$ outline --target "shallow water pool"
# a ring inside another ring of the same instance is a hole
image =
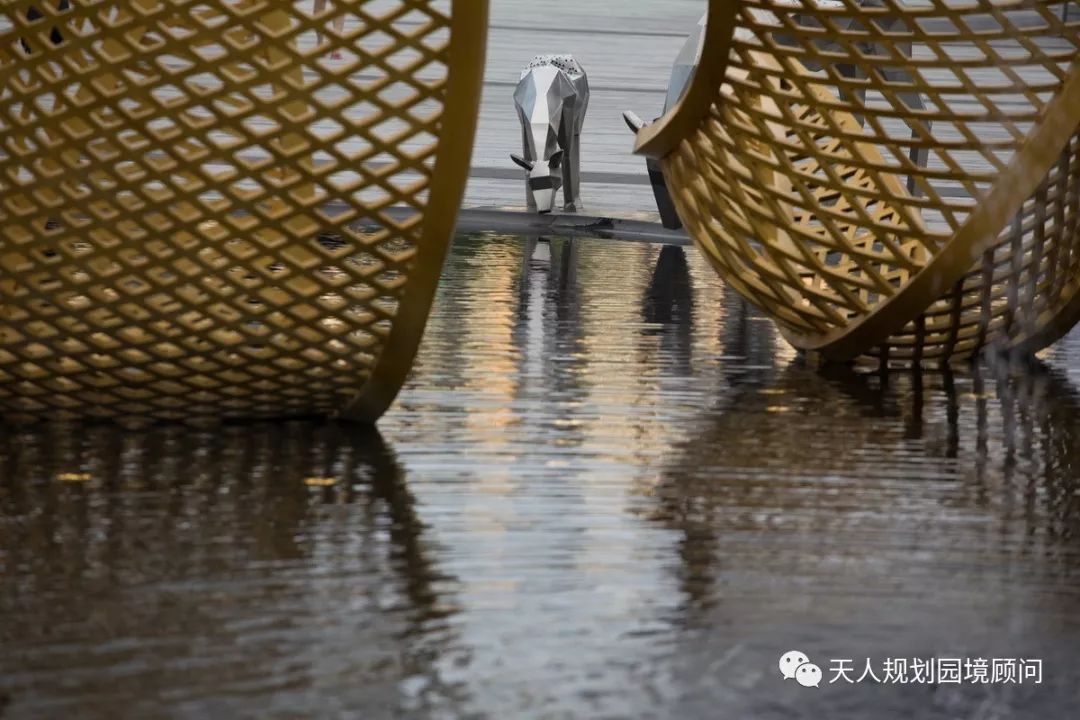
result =
[[[611,241],[474,236],[457,240],[412,379],[376,433],[344,425],[298,422],[228,426],[212,431],[167,426],[132,433],[95,425],[0,430],[0,717],[712,718],[1066,718],[1080,699],[1080,417],[1080,336],[1073,334],[1033,367],[882,376],[808,368],[767,322],[724,287],[693,249]],[[860,681],[868,661],[876,677],[891,660],[1041,662],[1041,682]],[[817,689],[781,677],[777,661],[788,650],[799,650],[823,669]],[[833,675],[848,660],[852,682]]]

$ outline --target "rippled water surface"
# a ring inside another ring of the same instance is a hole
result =
[[[717,718],[1073,718],[1080,696],[1080,393],[1080,338],[1075,333],[1033,367],[887,377],[808,368],[763,319],[727,291],[693,250],[631,243],[483,237],[457,241],[413,378],[377,433],[349,426],[294,422],[197,430],[171,426],[131,433],[102,427],[0,429],[0,717]],[[1043,684],[830,684],[829,659],[883,662],[887,658],[1039,658],[1043,663]],[[805,652],[825,670],[821,687],[809,690],[779,677],[777,658],[791,648]]]

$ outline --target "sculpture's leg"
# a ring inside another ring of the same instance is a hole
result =
[[[569,146],[566,150],[562,168],[564,197],[564,210],[568,212],[576,212],[582,209],[580,190],[580,135],[570,135],[569,140]]]
[[[916,167],[924,168],[928,165],[929,153],[929,148],[923,144],[913,144],[908,154]],[[918,93],[907,93],[899,95],[903,102],[913,109],[926,109],[921,97]],[[924,126],[927,136],[931,131],[931,120],[922,121],[917,119],[910,119],[909,124],[912,128],[911,136],[913,140],[920,140],[925,137],[916,130],[916,123]],[[909,175],[907,183],[908,193],[915,197],[923,195],[914,175]]]
[[[529,212],[537,212],[537,206],[531,190],[530,191],[528,175],[526,173],[525,184],[526,205]]]
[[[930,135],[930,122],[911,117],[905,112],[906,121],[911,129],[912,140],[920,140]],[[882,73],[886,81],[894,82],[909,86],[914,84],[915,79],[911,72],[902,69],[898,70],[885,69]],[[909,152],[909,157],[917,167],[926,167],[928,161],[929,151],[924,143],[913,144]],[[876,18],[875,23],[883,32],[893,32],[904,29],[906,25],[900,19],[892,15]],[[919,92],[900,92],[897,97],[911,110],[924,110],[926,106]],[[913,43],[895,43],[894,48],[910,61],[913,56]],[[885,58],[888,54],[886,49],[871,43],[866,45],[864,51],[868,55],[880,55]],[[907,179],[907,190],[913,196],[921,195],[915,176],[910,174]],[[881,0],[864,0],[863,4],[870,7],[885,7]],[[924,133],[920,133],[918,129],[920,125],[924,127]],[[865,92],[860,99],[865,100]],[[866,77],[864,72],[859,77]]]
[[[913,144],[909,152],[909,157],[917,167],[926,167],[929,153],[926,146],[921,144]],[[836,68],[842,77],[865,80],[867,76],[863,68],[847,63],[839,63]],[[919,92],[901,92],[898,97],[910,110],[924,110],[925,105]],[[914,81],[912,74],[905,70],[891,70],[885,69],[882,73],[887,81],[911,85]],[[840,89],[839,96],[854,105],[861,106],[865,105],[866,95],[865,90],[858,90],[853,93]],[[925,125],[926,135],[930,130],[930,122],[912,118],[905,120],[911,128],[911,138],[916,140],[926,137],[917,130],[917,125]],[[874,22],[885,32],[894,31],[896,26],[904,27],[895,17],[888,16],[883,18],[879,18]],[[873,43],[860,43],[858,48],[868,56],[887,55],[885,49]],[[915,197],[921,194],[914,175],[908,175],[906,186],[909,193]],[[894,45],[910,60],[913,53],[913,45],[909,42]],[[854,113],[861,127],[865,124],[865,118],[860,114]],[[867,6],[882,7],[882,2],[863,2]]]
[[[651,184],[663,227],[673,230],[681,229],[683,225],[670,194],[659,161],[652,158],[647,158],[647,168]]]
[[[908,116],[906,121],[911,129],[911,136],[913,140],[919,141],[930,135],[931,127],[931,121]],[[909,151],[909,157],[917,167],[927,167],[929,151],[927,146],[922,142],[912,145]],[[903,92],[898,94],[899,99],[906,105],[909,110],[924,110],[926,106],[919,92]],[[916,80],[908,70],[885,70],[883,74],[886,80],[910,86]],[[914,174],[907,177],[907,190],[913,196],[921,196]],[[897,44],[898,49],[910,60],[913,54],[913,47],[912,43]],[[886,30],[892,31],[896,21],[891,20],[884,24]],[[923,126],[925,133],[919,133],[918,126]]]
[[[657,206],[663,227],[674,230],[682,229],[683,225],[670,194],[659,161],[651,157],[646,159],[647,170]],[[628,111],[623,114],[624,120],[632,132],[636,134],[646,125],[635,113]]]
[[[855,107],[861,107],[865,105],[866,95],[865,90],[861,89],[850,92],[845,89],[838,89],[838,96]],[[851,64],[841,63],[837,65],[837,70],[842,77],[860,80],[865,80],[867,77],[865,72],[859,67]],[[864,126],[865,122],[865,117],[858,113],[852,113],[860,126]]]

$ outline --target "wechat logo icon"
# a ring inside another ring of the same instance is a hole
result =
[[[822,671],[820,667],[810,661],[807,655],[799,651],[792,650],[785,653],[781,656],[778,665],[781,674],[785,680],[793,679],[800,685],[807,688],[819,686],[822,676]]]

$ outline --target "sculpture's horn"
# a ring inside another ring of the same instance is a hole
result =
[[[527,171],[531,171],[533,168],[533,163],[515,154],[511,153],[510,157],[515,163]]]
[[[632,111],[627,111],[623,113],[623,118],[630,130],[636,134],[643,128],[646,126],[646,123]]]

